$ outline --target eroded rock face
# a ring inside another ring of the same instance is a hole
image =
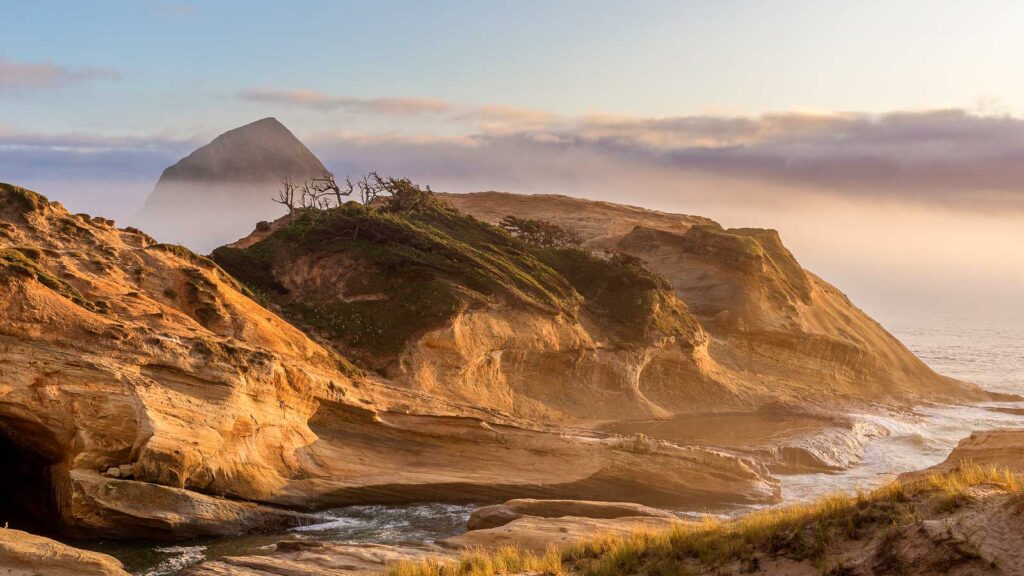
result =
[[[755,229],[726,229],[707,219],[561,196],[490,193],[442,195],[455,207],[491,223],[509,214],[549,221],[579,233],[587,244],[598,249],[622,251],[642,259],[649,269],[665,277],[708,336],[707,352],[700,357],[701,384],[695,397],[719,390],[714,402],[705,404],[675,397],[669,382],[680,364],[652,362],[642,367],[638,391],[665,411],[676,413],[704,411],[713,403],[714,411],[742,409],[777,402],[804,406],[809,402],[835,406],[835,402],[912,402],[919,399],[980,399],[990,397],[981,390],[934,373],[872,319],[853,305],[839,290],[803,269],[782,243],[776,231]]]
[[[114,558],[103,554],[77,549],[47,538],[18,530],[0,528],[0,573],[11,576],[34,576],[38,575],[57,576],[129,576],[120,562]]]
[[[19,496],[0,503],[0,514],[14,526],[33,518],[39,529],[80,536],[179,538],[224,534],[303,523],[308,518],[283,508],[313,509],[344,504],[423,501],[496,501],[514,497],[582,497],[701,506],[722,502],[758,502],[778,500],[778,485],[756,461],[721,452],[537,425],[490,408],[464,404],[366,376],[245,295],[243,288],[213,263],[180,247],[159,244],[137,229],[118,229],[108,220],[68,214],[62,207],[24,189],[0,184],[0,453],[24,474],[4,476],[4,489]]]
[[[632,346],[617,345],[609,341],[608,334],[589,323],[529,310],[470,310],[454,318],[449,325],[429,332],[414,341],[403,354],[398,378],[417,388],[461,401],[477,403],[531,418],[550,421],[666,418],[684,407],[689,410],[711,410],[746,405],[727,381],[717,378],[722,372],[708,354],[706,335],[698,327],[689,341],[676,337],[658,338]]]
[[[899,480],[906,481],[917,480],[938,473],[948,472],[966,465],[991,466],[1017,473],[1024,472],[1024,429],[995,429],[997,430],[976,431],[960,441],[958,445],[943,462],[926,469],[902,474]]]

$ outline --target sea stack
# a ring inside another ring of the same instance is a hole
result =
[[[163,242],[182,243],[203,252],[244,235],[259,220],[273,219],[283,214],[283,208],[272,201],[284,180],[299,182],[321,176],[327,172],[320,160],[278,120],[271,117],[225,132],[164,171],[138,217],[138,225],[146,229]]]

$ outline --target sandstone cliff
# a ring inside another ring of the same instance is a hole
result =
[[[707,354],[707,335],[665,281],[631,259],[601,257],[576,248],[532,248],[497,228],[456,211],[428,194],[430,200],[414,210],[396,212],[352,203],[327,211],[309,211],[286,217],[234,245],[215,250],[213,259],[279,308],[291,321],[324,338],[348,357],[416,390],[531,418],[560,422],[567,418],[590,419],[644,418],[671,414],[663,405],[734,403],[729,383],[715,380],[716,367]]]
[[[778,486],[756,462],[718,451],[536,425],[515,416],[400,387],[361,372],[340,354],[323,347],[249,297],[248,291],[213,262],[180,247],[158,243],[137,229],[119,229],[110,220],[72,214],[34,192],[4,184],[0,190],[0,452],[15,474],[4,474],[0,519],[14,526],[78,536],[186,538],[302,523],[309,517],[294,511],[354,503],[428,500],[481,501],[524,496],[632,500],[661,504],[704,506],[712,503],[770,501],[778,498]]]
[[[662,418],[680,414],[824,409],[833,412],[838,405],[906,404],[923,400],[975,399],[987,397],[980,389],[935,374],[833,287],[802,269],[773,230],[723,229],[710,220],[569,198],[488,193],[441,196],[426,208],[400,213],[351,203],[333,210],[296,213],[214,252],[215,260],[277,307],[293,323],[318,336],[361,365],[415,390],[543,421],[589,423],[599,421]],[[495,222],[506,214],[541,218],[577,231],[594,251],[530,246],[471,216]]]
[[[892,403],[929,399],[979,399],[987,396],[978,389],[936,374],[834,287],[801,267],[774,230],[725,229],[709,219],[561,196],[535,196],[490,192],[474,194],[447,194],[444,199],[462,211],[492,223],[507,215],[543,219],[578,232],[587,244],[600,249],[624,252],[642,259],[649,269],[665,278],[707,335],[710,360],[729,374],[721,377],[757,404],[769,399],[796,404],[843,401]],[[670,411],[687,411],[691,405],[667,405]],[[643,390],[650,398],[655,391]]]

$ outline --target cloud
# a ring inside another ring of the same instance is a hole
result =
[[[358,155],[371,148],[387,163],[392,150],[400,150],[396,160],[416,152],[424,157],[410,162],[422,167],[440,149],[435,172],[444,178],[445,170],[464,175],[485,168],[496,173],[523,171],[542,177],[526,162],[541,162],[551,182],[585,181],[597,162],[624,170],[657,170],[667,178],[689,174],[707,175],[754,183],[768,183],[825,194],[865,197],[885,196],[923,202],[988,207],[1024,205],[1024,120],[1005,114],[984,114],[952,109],[884,113],[794,111],[750,116],[703,115],[660,117],[596,114],[572,118],[534,109],[489,104],[470,106],[433,99],[407,98],[358,98],[305,90],[250,90],[239,93],[243,99],[329,111],[342,109],[351,114],[375,115],[386,125],[387,116],[431,115],[432,124],[413,127],[420,132],[415,143],[402,130],[408,123],[396,118],[398,130],[383,129],[373,134],[320,135],[321,141],[339,140],[337,148]],[[586,165],[572,165],[586,157]]]
[[[559,121],[559,117],[549,112],[535,109],[493,104],[474,106],[463,105],[436,98],[412,98],[390,97],[366,98],[343,95],[331,95],[320,91],[303,89],[287,90],[260,88],[250,88],[235,93],[238,98],[247,101],[317,110],[323,112],[343,111],[355,115],[398,116],[429,116],[463,129],[469,127],[482,132],[514,132],[527,129],[534,130],[549,127]]]
[[[0,58],[0,92],[9,91],[39,90],[60,88],[73,84],[97,80],[104,80],[108,81],[121,79],[119,73],[113,69],[88,67],[68,67],[60,66],[50,63],[29,63],[19,62],[4,58]]]
[[[335,173],[353,175],[371,170],[411,177],[440,189],[467,191],[476,189],[593,194],[601,190],[658,188],[664,198],[671,192],[690,197],[714,195],[764,203],[791,201],[795,194],[863,200],[895,200],[978,211],[1009,210],[1024,211],[1024,119],[1006,115],[982,115],[961,110],[939,110],[882,114],[790,112],[750,116],[691,116],[652,118],[616,115],[589,115],[571,119],[536,110],[493,105],[465,106],[422,99],[341,99],[316,93],[288,92],[290,102],[303,101],[310,106],[346,106],[357,113],[398,115],[396,129],[367,132],[338,131],[296,132]],[[103,176],[108,173],[158,176],[160,170],[209,139],[160,136],[110,136],[84,133],[40,134],[0,129],[0,170],[8,178],[24,173]],[[407,132],[401,115],[430,113],[438,117],[425,131]]]
[[[629,173],[658,174],[662,180],[685,182],[687,177],[713,177],[754,184],[765,184],[813,193],[863,198],[882,197],[984,209],[1007,207],[1024,210],[1024,120],[1009,116],[983,116],[960,110],[940,110],[883,114],[794,112],[748,117],[693,116],[661,118],[595,116],[567,119],[541,114],[503,114],[500,130],[488,130],[480,108],[462,111],[459,119],[476,121],[478,131],[455,138],[412,138],[398,134],[320,134],[312,140],[330,156],[326,161],[379,169],[389,166],[399,173],[420,174],[451,183],[460,177],[479,186],[521,186],[520,191],[550,190],[559,186],[585,187],[587,182],[599,183],[615,170],[617,180],[626,181]]]
[[[70,180],[77,178],[93,178],[112,179],[120,177],[141,178],[155,178],[164,168],[204,142],[199,138],[176,138],[157,135],[137,136],[106,135],[87,133],[39,133],[19,131],[0,125],[0,172],[6,180],[18,183],[24,180],[54,177]]]
[[[236,94],[241,100],[303,107],[323,111],[343,110],[347,112],[358,114],[403,115],[438,114],[453,111],[453,105],[442,100],[426,98],[404,98],[394,97],[364,98],[349,96],[334,96],[312,90],[283,90],[254,88],[240,91]]]

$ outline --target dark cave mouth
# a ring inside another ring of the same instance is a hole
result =
[[[0,422],[0,462],[4,463],[0,474],[0,525],[36,534],[51,536],[59,534],[60,526],[60,512],[53,479],[53,469],[60,459],[40,448],[39,440],[47,435],[33,437],[29,430],[19,430],[6,423]]]

